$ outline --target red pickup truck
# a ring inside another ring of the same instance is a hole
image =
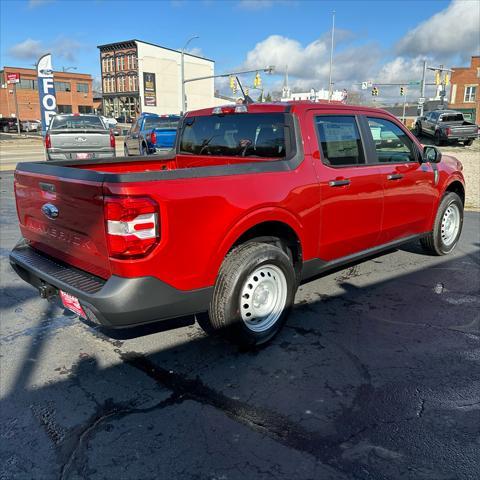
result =
[[[10,262],[21,277],[38,288],[44,298],[60,296],[64,305],[92,322],[119,329],[194,314],[206,331],[222,331],[238,342],[249,345],[267,342],[278,332],[290,310],[298,284],[328,271],[418,238],[429,252],[443,256],[455,248],[462,229],[465,189],[461,163],[430,146],[425,147],[394,117],[383,110],[332,103],[295,102],[217,107],[188,113],[180,122],[175,151],[166,156],[19,164],[15,173],[16,203],[23,240],[11,251]]]

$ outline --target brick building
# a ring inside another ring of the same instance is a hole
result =
[[[36,70],[27,68],[5,67],[0,72],[0,116],[5,117],[15,116],[15,101],[13,93],[13,85],[7,83],[7,73],[20,73],[20,83],[16,84],[17,97],[19,112],[19,119],[24,120],[40,120],[40,108]],[[78,73],[54,71],[54,75],[57,103],[57,112],[62,113],[93,113],[92,80],[91,75]]]
[[[480,104],[479,99],[480,67],[480,56],[471,56],[471,63],[469,67],[453,67],[453,71],[451,79],[451,92],[449,108],[463,112],[467,120],[473,121],[480,125]]]

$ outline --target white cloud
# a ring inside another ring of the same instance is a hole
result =
[[[9,49],[8,53],[13,57],[24,60],[27,59],[36,59],[42,55],[49,52],[42,44],[42,42],[28,38],[22,42],[14,45]]]
[[[447,8],[439,12],[410,31],[397,43],[396,49],[399,54],[412,56],[421,55],[430,55],[436,57],[460,56],[466,58],[479,51],[480,37],[479,21],[480,17],[480,2],[476,0],[454,0]]]
[[[247,55],[243,66],[249,69],[262,68],[268,65],[274,65],[278,74],[283,74],[287,65],[292,86],[299,89],[324,88],[328,86],[330,46],[330,40],[323,36],[304,46],[296,40],[278,35],[271,35],[256,45]],[[365,45],[363,46],[349,46],[336,52],[334,58],[333,79],[336,88],[347,88],[355,81],[360,82],[366,78],[379,58],[379,49],[373,45]],[[342,38],[350,37],[349,32],[342,32]]]
[[[73,39],[66,37],[59,37],[54,41],[47,45],[38,40],[36,40],[29,38],[10,47],[8,51],[9,55],[15,58],[23,60],[36,60],[41,56],[47,53],[52,53],[52,55],[65,59],[72,62],[76,60],[76,55],[79,49],[83,47],[81,43]]]

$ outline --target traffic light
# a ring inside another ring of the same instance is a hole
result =
[[[447,87],[450,83],[450,77],[449,73],[446,73],[444,79],[444,83]]]
[[[400,94],[401,96],[405,96],[405,89],[402,85],[400,88]]]
[[[371,92],[372,96],[378,96],[379,91],[377,87],[373,87]]]
[[[257,72],[255,76],[254,82],[254,86],[255,88],[259,88],[261,86],[262,82],[261,78],[259,73]]]
[[[235,77],[231,76],[229,78],[230,88],[235,95],[237,88],[236,81]]]
[[[440,85],[441,83],[441,72],[440,70],[436,70],[435,73],[435,83],[436,85]]]

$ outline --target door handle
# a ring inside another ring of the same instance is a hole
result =
[[[391,174],[387,176],[387,179],[390,180],[398,180],[403,178],[403,175],[401,174]]]
[[[334,187],[341,186],[345,186],[350,184],[351,183],[349,179],[346,179],[342,180],[333,180],[329,181],[329,186]]]

